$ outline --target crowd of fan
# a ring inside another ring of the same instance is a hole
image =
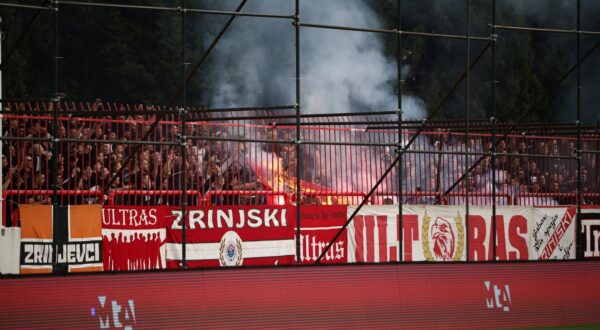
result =
[[[4,107],[5,114],[13,114],[3,119],[3,137],[8,138],[27,138],[28,141],[5,139],[3,143],[3,190],[34,191],[52,189],[51,182],[60,190],[98,191],[100,196],[106,196],[108,192],[133,190],[144,191],[181,191],[184,187],[188,190],[199,191],[201,196],[210,196],[211,204],[265,203],[262,197],[218,193],[222,191],[258,190],[273,189],[255,173],[255,169],[247,163],[247,142],[191,139],[181,141],[180,124],[162,124],[151,130],[156,115],[124,115],[110,120],[99,116],[86,119],[62,118],[58,121],[55,137],[60,140],[75,139],[59,143],[59,151],[52,148],[52,119],[33,116],[14,117],[27,110],[22,103],[17,110],[9,104]],[[572,138],[530,138],[512,137],[498,144],[495,160],[497,192],[515,196],[526,193],[549,193],[557,196],[561,193],[572,193],[577,191],[578,170],[575,161],[551,157],[575,155],[576,140]],[[408,163],[408,181],[418,168],[429,166],[431,171],[425,175],[432,183],[424,186],[412,187],[413,191],[444,191],[448,186],[435,181],[441,177],[457,179],[457,176],[443,171],[462,171],[459,155],[441,157],[443,164],[430,164]],[[492,156],[486,155],[474,168],[468,182],[462,180],[453,191],[466,191],[491,193]],[[481,137],[470,139],[467,145],[444,135],[437,135],[431,145],[443,145],[439,150],[454,151],[483,152],[491,148],[491,143]],[[597,192],[600,185],[597,167],[597,154],[582,153],[582,193]],[[139,193],[132,197],[123,195],[117,203],[142,205],[177,204],[178,195],[159,195]],[[185,136],[209,136],[227,139],[228,131],[217,126],[201,125],[187,125]],[[293,149],[277,145],[262,149],[285,160],[285,167],[293,177],[295,166]],[[22,193],[13,202],[48,203],[50,194]],[[138,152],[133,152],[137,146],[126,142],[140,140],[150,129],[149,143],[140,146]],[[582,150],[597,150],[599,141],[595,140],[583,140]],[[273,130],[261,136],[286,140],[285,132]],[[89,106],[89,111],[100,111],[105,106],[98,100]],[[82,202],[83,197],[69,197],[71,203]],[[470,164],[474,163],[482,156],[470,155]],[[415,200],[407,199],[408,203],[422,203],[422,199]],[[52,110],[53,104],[48,102],[44,110]],[[309,180],[325,182],[320,176]],[[197,198],[191,198],[188,203],[197,204]],[[564,198],[558,202],[573,203]]]
[[[243,144],[216,140],[211,142],[194,140],[181,141],[180,125],[158,125],[148,139],[154,143],[143,144],[136,153],[136,145],[126,143],[140,140],[149,130],[157,115],[137,115],[133,116],[119,116],[117,120],[85,120],[71,119],[58,121],[56,139],[77,139],[61,143],[58,152],[54,152],[50,139],[52,131],[52,121],[35,117],[3,119],[3,136],[36,139],[40,141],[5,140],[3,151],[3,190],[38,191],[52,189],[49,173],[56,173],[54,181],[59,190],[99,191],[105,194],[112,191],[144,190],[181,191],[184,186],[188,190],[198,191],[204,196],[210,191],[233,190],[262,190],[265,186],[245,162]],[[179,203],[177,195],[162,198],[158,195],[146,194],[142,192],[133,197],[121,196],[121,202],[141,205]],[[187,125],[187,136],[215,136],[226,137],[228,132],[200,125]],[[212,204],[257,202],[256,198],[214,194]],[[18,202],[48,203],[50,194],[21,193]],[[102,104],[97,100],[90,111],[95,111]],[[19,113],[10,111],[10,106],[5,106],[5,113]],[[189,202],[195,206],[197,199],[190,197]],[[54,156],[57,170],[52,169]],[[84,200],[71,197],[72,202]],[[185,142],[184,152],[180,142]],[[91,142],[100,139],[99,143]]]
[[[432,164],[429,173],[423,174],[432,182],[423,184],[429,191],[452,192],[462,196],[467,189],[475,196],[490,196],[495,188],[496,193],[505,197],[505,204],[536,204],[540,205],[575,204],[578,190],[578,178],[581,182],[582,202],[586,204],[598,203],[598,196],[594,196],[600,186],[600,177],[598,173],[598,153],[581,152],[581,177],[578,172],[578,163],[576,159],[577,139],[573,136],[558,137],[547,136],[513,137],[500,141],[495,150],[496,154],[494,158],[487,152],[493,148],[489,136],[471,138],[466,146],[463,137],[454,139],[448,134],[435,135],[433,144],[443,151],[475,153],[468,156],[456,155],[444,155],[440,157],[440,164]],[[600,143],[597,136],[593,139],[583,137],[580,148],[584,151],[598,150]],[[408,198],[408,204],[412,202],[430,204],[440,202],[430,198],[416,196]],[[466,169],[467,165],[475,165],[467,180],[458,181]],[[414,164],[409,164],[408,176],[418,176]],[[420,185],[416,185],[413,192],[420,192],[424,190]],[[492,169],[495,169],[495,186],[492,183],[494,179]],[[441,181],[436,183],[436,177]],[[469,161],[465,162],[467,156]]]

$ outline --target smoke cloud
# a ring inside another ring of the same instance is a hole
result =
[[[347,112],[392,110],[397,108],[397,99],[395,93],[396,67],[395,60],[385,57],[380,34],[318,29],[303,27],[301,33],[301,100],[303,113],[342,113]],[[284,20],[238,17],[215,50],[208,75],[214,88],[208,91],[204,98],[213,107],[264,106],[295,104],[295,40],[294,27],[290,20]],[[326,1],[301,1],[300,20],[304,22],[377,28],[381,27],[377,16],[364,1],[330,0]],[[244,11],[251,12],[273,13],[291,15],[294,11],[293,1],[262,0],[249,2]],[[425,117],[424,103],[417,97],[403,95],[403,106],[405,119],[418,119]],[[235,2],[218,2],[218,9],[230,10],[235,6]],[[403,68],[404,73],[410,68]]]

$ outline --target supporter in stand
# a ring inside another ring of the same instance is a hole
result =
[[[540,192],[545,193],[543,192],[548,192],[550,189],[550,187],[547,180],[547,176],[545,175],[540,175],[538,179],[539,184],[540,188]]]
[[[64,185],[65,181],[63,175],[64,174],[58,173],[56,176],[56,180],[55,185],[58,190],[64,190]]]
[[[535,160],[530,160],[528,166],[526,173],[526,178],[525,176],[526,181],[525,183],[529,185],[533,182],[534,178],[538,179],[536,178],[540,175],[540,171]]]
[[[535,181],[534,181],[530,187],[529,192],[532,193],[540,193],[540,186],[539,182]]]
[[[256,178],[254,174],[246,167],[241,166],[240,162],[234,161],[224,174],[227,190],[260,190],[263,188],[260,179]],[[232,204],[263,204],[264,197],[258,196],[244,196],[234,195],[231,199]]]
[[[519,157],[513,157],[510,163],[509,172],[516,176],[518,172],[521,168],[521,158]]]
[[[212,185],[217,177],[221,176],[221,167],[219,166],[220,162],[220,161],[216,156],[212,156],[207,160],[207,164],[206,173],[202,176],[204,176],[209,184],[210,185]]]
[[[510,197],[511,200],[515,200],[515,199],[520,192],[521,190],[521,186],[518,180],[518,178],[513,176],[509,180],[509,184],[506,188],[506,192]]]
[[[35,172],[32,187],[29,189],[34,190],[46,190],[47,188],[45,175],[39,172]],[[34,194],[27,199],[27,203],[34,204],[49,204],[51,200],[47,194]]]
[[[189,143],[188,146],[189,149],[188,152],[191,158],[189,163],[194,166],[195,171],[199,174],[203,173],[204,167],[204,158],[207,153],[207,151],[204,147],[204,143],[203,143],[199,146]]]
[[[561,191],[559,180],[555,178],[552,182],[549,193],[550,192],[551,193],[553,198],[560,204],[568,204],[568,200],[565,196],[561,195],[564,193]]]
[[[148,194],[140,194],[135,196],[134,203],[131,205],[157,205],[157,200],[154,195]],[[145,191],[155,190],[155,186],[154,186],[149,174],[144,172],[141,177],[141,181],[140,190]]]
[[[21,183],[17,188],[23,190],[27,189],[31,189],[33,185],[34,164],[32,155],[28,155],[24,157],[24,162],[20,169],[18,173]]]
[[[82,172],[82,174],[77,184],[77,189],[80,190],[89,190],[94,184],[92,181],[92,170],[91,166],[87,165],[89,166],[85,166]]]
[[[233,196],[226,196],[220,193],[224,191],[225,180],[222,176],[218,175],[215,179],[208,192],[212,192],[210,195],[210,201],[211,205],[229,205],[234,203],[229,203],[229,199]]]
[[[2,186],[3,191],[5,191],[11,188],[12,182],[14,175],[15,174],[11,171],[13,170],[11,169],[8,171],[3,171]]]
[[[98,189],[100,189],[105,186],[108,182],[109,178],[109,173],[110,173],[108,169],[104,167],[104,165],[102,161],[97,161],[95,164],[91,177],[91,181],[92,185]]]
[[[422,193],[422,188],[418,185],[415,189],[414,194],[411,194],[406,198],[404,203],[407,204],[417,205],[420,204],[427,204],[425,203],[424,203],[423,196],[419,195]]]

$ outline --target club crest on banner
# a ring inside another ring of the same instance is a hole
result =
[[[232,231],[227,231],[223,236],[220,243],[219,254],[220,266],[238,266],[242,265],[243,261],[242,246],[242,240],[236,232]]]
[[[442,217],[438,217],[432,222],[430,217],[425,213],[423,218],[422,233],[422,247],[427,261],[460,261],[464,251],[464,227],[462,223],[462,218],[457,211],[457,216],[450,220]]]

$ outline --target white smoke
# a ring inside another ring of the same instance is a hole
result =
[[[395,88],[397,69],[395,59],[386,57],[383,50],[382,35],[350,31],[328,30],[302,27],[300,43],[301,62],[300,67],[302,113],[341,113],[392,110],[397,109],[397,98]],[[207,67],[208,71],[199,74],[213,86],[204,96],[211,107],[231,107],[288,105],[295,104],[295,29],[291,20],[238,17],[214,50]],[[305,149],[304,159],[316,165],[304,171],[303,179],[331,187],[334,191],[357,192],[367,192],[388,165],[381,162],[377,148],[369,147],[356,148],[360,151],[359,162],[349,162],[348,150],[329,145]],[[363,0],[330,0],[324,1],[302,0],[299,20],[306,23],[337,25],[371,28],[383,28],[376,15]],[[284,167],[285,160],[268,151],[269,147],[261,143],[249,143],[247,147],[248,153],[242,157],[274,191],[288,191],[282,184],[279,168]],[[294,2],[277,0],[249,1],[243,11],[289,15],[294,14]],[[426,114],[424,103],[420,98],[403,94],[402,103],[404,119],[423,119]],[[334,138],[320,131],[317,139],[323,141],[334,140],[341,142],[356,140],[354,133],[342,134]],[[213,9],[232,10],[237,5],[237,1],[213,1]],[[384,181],[377,191],[385,191],[395,185],[394,170],[388,179]],[[402,67],[402,76],[409,75],[411,67]],[[214,34],[222,24],[215,24],[210,31]],[[318,168],[325,164],[331,164],[334,168]],[[314,158],[317,148],[322,158]],[[270,123],[261,121],[257,125],[267,125]]]
[[[397,102],[394,87],[397,72],[395,61],[384,56],[381,35],[370,33],[318,29],[301,27],[301,100],[303,113],[340,113],[356,111],[376,111],[397,109]],[[295,103],[295,40],[294,27],[290,20],[238,17],[211,56],[211,64],[208,76],[214,88],[205,96],[212,107],[267,106]],[[375,28],[382,28],[376,15],[364,1],[335,0],[321,1],[301,1],[300,18],[302,22]],[[294,13],[294,1],[262,0],[249,2],[243,11],[252,12],[273,13],[290,15]],[[423,102],[414,96],[404,95],[402,105],[405,119],[419,119],[426,115]],[[222,1],[217,4],[218,9],[232,10],[236,2]]]

